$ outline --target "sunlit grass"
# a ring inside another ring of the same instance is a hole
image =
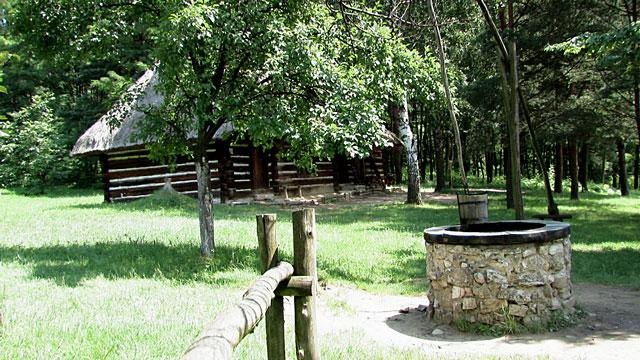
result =
[[[213,261],[198,257],[199,237],[195,200],[188,198],[157,198],[124,204],[103,204],[100,191],[53,189],[45,196],[24,196],[8,190],[0,190],[0,342],[0,359],[29,358],[176,358],[211,317],[235,301],[258,274],[258,261],[255,231],[255,213],[278,213],[278,238],[283,258],[291,258],[291,210],[278,207],[216,205],[216,252]],[[369,291],[396,294],[422,294],[426,291],[424,250],[422,231],[427,227],[458,222],[455,205],[428,203],[420,207],[400,204],[350,206],[317,210],[319,276],[323,282],[348,284]],[[582,194],[579,202],[568,200],[568,193],[558,197],[561,211],[572,213],[573,280],[640,287],[640,195],[635,191],[628,199],[603,192]],[[356,334],[321,339],[326,358],[400,358],[405,359],[424,358],[420,352],[398,352],[363,342]],[[264,331],[258,330],[238,348],[238,358],[264,358]],[[543,212],[546,208],[542,190],[529,187],[525,196],[526,215]],[[514,214],[504,208],[504,195],[493,193],[490,197],[490,215],[492,219],[510,219]]]

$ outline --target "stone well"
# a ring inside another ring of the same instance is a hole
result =
[[[553,310],[572,311],[576,301],[572,294],[570,225],[565,223],[536,221],[501,221],[467,225],[464,229],[459,226],[436,227],[425,230],[427,257],[427,274],[430,285],[428,293],[431,318],[442,323],[449,323],[455,319],[492,324],[504,321],[507,313],[525,325],[545,320]]]

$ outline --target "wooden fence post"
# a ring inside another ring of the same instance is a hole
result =
[[[313,281],[313,287],[317,286],[316,242],[315,213],[315,209],[305,209],[293,212],[294,273],[294,275],[303,276],[311,276]],[[319,359],[316,317],[316,305],[314,296],[299,296],[294,298],[296,351],[297,359],[302,360],[315,360]]]
[[[266,312],[265,317],[267,349],[268,360],[285,360],[284,316],[284,305],[282,296],[275,296],[271,302],[271,306]],[[278,248],[276,234],[276,214],[264,214],[256,216],[257,222],[257,233],[258,239],[262,273],[278,265]]]

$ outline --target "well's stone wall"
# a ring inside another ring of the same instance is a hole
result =
[[[430,285],[428,293],[431,315],[437,322],[448,323],[455,319],[492,324],[504,321],[507,313],[526,325],[545,320],[553,310],[572,310],[575,304],[575,300],[572,294],[571,271],[571,246],[570,235],[566,236],[549,242],[509,245],[457,245],[433,243],[427,242],[427,272]]]

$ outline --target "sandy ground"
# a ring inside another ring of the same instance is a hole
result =
[[[387,192],[376,191],[372,193],[363,195],[353,196],[347,199],[337,199],[335,202],[325,203],[320,202],[319,206],[326,208],[333,208],[356,205],[375,205],[399,203],[405,203],[407,195],[405,191],[398,189],[393,190],[395,191]],[[421,193],[423,201],[432,201],[449,204],[456,204],[456,195],[454,194],[427,192],[423,192]]]
[[[324,208],[339,208],[357,205],[375,205],[405,203],[407,195],[406,191],[399,188],[393,188],[387,191],[379,191],[367,192],[363,194],[357,194],[346,197],[333,195],[333,196],[318,195],[314,196],[307,196],[303,199],[295,197],[291,198],[291,203],[285,203],[279,204],[285,207],[294,208],[309,206]],[[457,200],[455,193],[438,193],[431,191],[434,189],[424,189],[421,193],[423,202],[436,202],[451,205],[455,205]],[[474,191],[483,191],[492,194],[506,194],[506,191],[497,189],[474,189]],[[316,201],[315,205],[307,203],[301,204],[297,202],[302,201]],[[332,199],[327,201],[325,197]],[[285,201],[279,198],[278,201]],[[264,203],[269,205],[269,202]]]
[[[341,332],[361,331],[371,340],[381,345],[397,348],[419,348],[435,356],[474,357],[486,355],[499,356],[515,356],[527,358],[548,357],[554,359],[640,359],[640,291],[618,287],[588,284],[574,284],[574,291],[580,303],[589,315],[577,325],[555,333],[509,336],[494,338],[477,336],[461,333],[451,326],[440,326],[431,321],[424,312],[418,310],[418,306],[429,304],[425,295],[420,297],[376,295],[346,287],[329,287],[321,291],[319,310],[320,315],[319,332],[335,334]],[[435,328],[442,331],[442,335],[432,335]],[[292,312],[290,299],[287,312]],[[399,312],[408,308],[408,313]]]

